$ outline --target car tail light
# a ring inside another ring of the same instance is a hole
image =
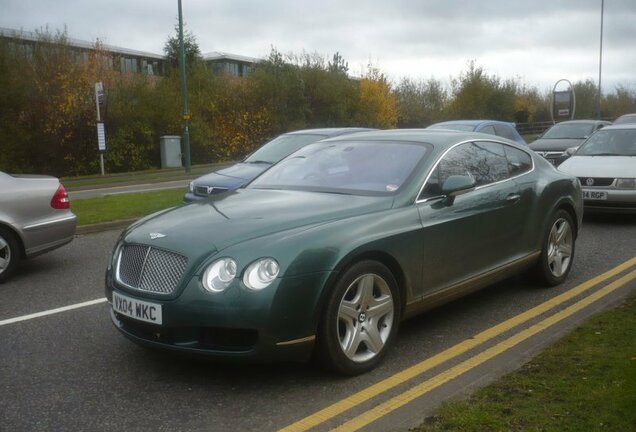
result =
[[[55,209],[70,209],[70,201],[67,193],[63,185],[61,183],[51,200],[51,207]]]

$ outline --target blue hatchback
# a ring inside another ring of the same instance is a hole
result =
[[[492,120],[455,120],[432,124],[426,129],[448,129],[469,132],[479,132],[498,136],[512,140],[520,144],[528,145],[517,131],[514,123]]]

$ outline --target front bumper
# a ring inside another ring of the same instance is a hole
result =
[[[584,208],[586,212],[601,213],[632,214],[636,214],[636,190],[630,189],[598,188],[583,187],[583,191],[601,192],[605,192],[607,195],[606,199],[584,199]]]
[[[113,289],[128,297],[161,305],[163,321],[161,325],[152,324],[130,318],[116,312],[111,308],[111,319],[118,330],[128,338],[139,345],[209,357],[253,361],[307,360],[311,355],[318,320],[322,290],[332,273],[326,272],[294,277],[277,279],[273,284],[261,291],[250,291],[237,279],[224,293],[209,293],[202,288],[197,277],[192,278],[181,294],[176,299],[162,300],[151,294],[135,292],[115,285],[109,272],[106,274],[106,296],[111,303]]]

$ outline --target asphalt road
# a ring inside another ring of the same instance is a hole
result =
[[[363,376],[344,379],[307,364],[237,365],[201,361],[148,351],[138,347],[122,337],[110,322],[107,303],[103,302],[49,315],[10,322],[6,320],[57,308],[103,298],[103,276],[107,258],[119,232],[113,231],[77,237],[70,245],[22,264],[15,278],[0,286],[0,430],[15,431],[113,431],[182,431],[279,430],[382,381],[470,339],[475,335],[555,297],[636,256],[636,218],[587,219],[578,242],[574,266],[567,283],[552,289],[541,289],[522,277],[513,278],[404,323],[396,345],[379,368]],[[516,367],[547,343],[557,338],[592,312],[608,307],[636,290],[636,284],[633,280],[609,296],[476,368],[370,423],[364,430],[405,430],[421,421],[429,410],[445,398],[481,385]],[[470,360],[485,349],[478,348],[396,387],[388,387],[379,395],[337,415],[326,414],[314,430],[327,430],[345,423],[366,412],[379,412],[381,404],[389,398],[406,394],[411,387],[465,360]],[[519,330],[514,330],[492,340],[491,346]],[[585,296],[581,295],[556,308],[560,310]]]

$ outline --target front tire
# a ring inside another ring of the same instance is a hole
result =
[[[328,299],[318,330],[317,347],[319,355],[325,366],[342,374],[353,375],[364,373],[374,368],[383,358],[396,337],[401,311],[399,290],[395,278],[387,267],[376,261],[361,261],[348,268],[338,280]]]
[[[20,252],[18,240],[14,234],[4,227],[0,227],[0,283],[2,283],[11,277],[17,266],[20,256]]]
[[[533,268],[533,272],[537,281],[546,286],[556,286],[563,282],[567,277],[571,269],[574,256],[576,235],[571,216],[567,211],[560,209],[555,212],[550,221],[544,234],[540,258]]]

